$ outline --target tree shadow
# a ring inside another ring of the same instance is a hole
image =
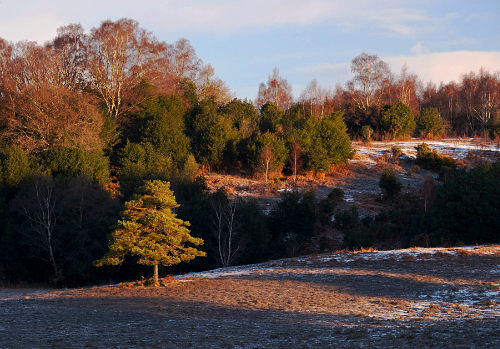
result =
[[[458,321],[425,321],[403,322],[392,319],[382,320],[366,316],[242,309],[205,302],[172,300],[167,297],[72,297],[64,298],[29,300],[9,303],[2,315],[2,344],[7,347],[156,347],[164,348],[191,347],[317,347],[356,347],[360,346],[383,347],[419,346],[430,347],[450,346],[457,347],[476,345],[490,347],[500,344],[498,329],[499,319],[470,319]]]

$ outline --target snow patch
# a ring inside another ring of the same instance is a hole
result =
[[[450,138],[452,139],[434,140],[411,139],[410,141],[370,142],[369,144],[353,142],[353,146],[359,159],[351,160],[352,163],[362,163],[370,168],[376,164],[376,159],[382,156],[390,156],[392,147],[396,146],[402,149],[402,153],[401,158],[416,159],[416,151],[415,147],[423,143],[428,144],[430,148],[446,155],[459,159],[463,159],[467,157],[470,152],[483,152],[486,156],[489,152],[490,157],[494,157],[500,155],[500,148],[497,144],[491,143],[474,143],[474,138],[462,139]]]

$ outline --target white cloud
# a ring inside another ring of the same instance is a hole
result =
[[[415,46],[420,50],[420,54],[411,56],[379,57],[390,65],[392,72],[399,74],[403,65],[406,65],[409,72],[414,73],[425,83],[431,81],[437,84],[444,82],[459,81],[462,75],[472,71],[477,72],[482,68],[492,73],[500,72],[500,51],[492,51],[488,52],[480,51],[464,51],[433,53],[423,53],[427,50],[420,43]],[[316,78],[321,85],[327,87],[333,87],[334,84],[343,84],[353,78],[350,68],[350,62],[335,64],[320,64],[308,66],[302,69],[295,74],[298,78],[300,76],[303,80]]]
[[[246,1],[224,0],[214,2],[197,0],[191,0],[187,6],[185,2],[171,1],[166,1],[159,3],[159,13],[165,13],[165,19],[160,22],[163,30],[170,32],[179,31],[204,31],[217,34],[228,34],[243,30],[261,30],[288,25],[309,25],[332,19],[339,18],[348,13],[352,12],[352,5],[347,6],[343,1],[317,0],[304,1],[300,0],[262,0]]]
[[[302,26],[324,23],[344,28],[360,28],[365,27],[378,28],[402,35],[412,34],[429,25],[420,25],[430,21],[422,11],[400,7],[406,2],[398,0],[387,1],[382,4],[368,0],[352,0],[348,2],[339,0],[256,0],[252,1],[242,0],[216,0],[212,1],[200,0],[183,1],[173,0],[147,0],[140,2],[130,0],[82,1],[60,0],[20,0],[7,3],[0,2],[0,29],[3,36],[10,40],[27,39],[42,41],[50,39],[58,26],[80,21],[87,29],[99,25],[101,20],[127,17],[136,19],[144,27],[157,33],[185,33],[200,32],[210,34],[225,35],[244,30],[262,30],[289,25]]]
[[[491,51],[487,52],[481,51],[457,51],[453,52],[430,53],[413,56],[404,56],[385,58],[381,57],[390,65],[393,72],[399,72],[405,63],[409,71],[417,74],[422,81],[426,82],[431,81],[437,83],[444,82],[459,81],[462,75],[472,71],[477,72],[482,68],[492,73],[500,71],[500,51]]]
[[[392,32],[405,36],[411,35],[422,29],[421,28],[424,23],[427,27],[432,20],[432,19],[426,16],[420,11],[412,9],[390,9],[384,9],[372,11],[368,11],[366,17],[383,28]]]

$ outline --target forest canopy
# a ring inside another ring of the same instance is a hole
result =
[[[191,222],[192,241],[205,241],[199,255],[207,253],[207,258],[192,261],[192,269],[219,265],[221,261],[254,262],[270,256],[293,255],[313,234],[316,219],[323,219],[310,193],[293,193],[283,196],[281,203],[267,217],[253,201],[230,203],[225,192],[210,194],[200,174],[214,171],[222,173],[234,172],[260,177],[271,187],[275,179],[286,174],[298,175],[305,172],[320,175],[346,163],[353,154],[351,140],[404,138],[414,135],[426,136],[488,134],[499,137],[500,77],[498,72],[465,72],[460,81],[441,85],[425,84],[405,68],[397,75],[377,55],[363,52],[352,60],[353,79],[333,90],[321,87],[314,78],[302,92],[293,92],[291,84],[276,67],[259,88],[254,101],[235,98],[226,83],[216,76],[214,68],[199,57],[189,40],[182,38],[172,43],[163,42],[133,19],[123,18],[115,21],[108,20],[87,32],[78,24],[69,24],[58,29],[56,37],[42,45],[35,42],[10,42],[0,37],[0,283],[27,281],[70,285],[89,283],[141,274],[133,257],[124,257],[124,275],[108,267],[95,269],[91,263],[106,254],[109,236],[126,202],[133,202],[147,181],[169,182],[179,206],[171,209],[183,221]],[[296,224],[286,221],[298,211],[305,214],[306,219]],[[231,243],[240,246],[238,254],[232,255]],[[294,239],[291,246],[283,246],[288,235]],[[469,180],[463,173],[455,182]],[[214,214],[221,219],[217,225],[213,221]],[[485,182],[495,179],[484,173]],[[282,229],[294,226],[293,234]],[[335,206],[334,198],[326,207]],[[465,231],[463,241],[469,241]]]

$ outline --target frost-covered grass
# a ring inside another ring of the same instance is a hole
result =
[[[212,279],[222,277],[249,275],[255,273],[261,274],[267,272],[271,272],[284,267],[289,264],[300,263],[307,265],[319,265],[323,263],[334,261],[347,266],[351,263],[362,261],[372,261],[370,262],[385,261],[397,262],[402,260],[425,261],[432,260],[436,258],[441,258],[445,255],[458,257],[465,255],[490,256],[496,256],[500,258],[500,245],[482,245],[478,246],[453,247],[451,248],[445,247],[434,247],[430,248],[418,247],[414,247],[406,249],[388,250],[379,251],[377,250],[343,251],[318,255],[314,255],[274,261],[264,263],[222,268],[201,272],[196,272],[175,276],[177,280],[185,280],[195,278],[208,278]],[[500,277],[500,264],[490,272],[496,274]],[[321,269],[323,273],[326,270]]]
[[[368,165],[372,165],[376,163],[376,159],[390,152],[393,145],[401,148],[404,157],[412,159],[416,159],[416,152],[415,147],[422,143],[427,143],[431,149],[434,149],[440,153],[450,156],[456,159],[465,159],[469,154],[469,152],[480,154],[488,159],[493,160],[500,155],[500,147],[496,144],[492,142],[478,143],[472,138],[466,139],[454,139],[432,140],[413,139],[406,141],[381,141],[366,143],[354,142],[353,146],[357,153],[357,159],[351,161],[364,163]]]
[[[389,251],[344,251],[271,261],[259,264],[226,268],[165,278],[162,287],[146,287],[138,282],[77,289],[13,294],[0,300],[0,347],[35,347],[170,347],[174,348],[197,347],[231,347],[235,348],[278,347],[370,347],[390,348],[413,347],[500,347],[500,311],[499,307],[500,245],[450,248],[417,248]]]
[[[470,265],[471,258],[494,258],[500,263],[500,245],[474,246],[447,248],[417,248],[383,251],[347,251],[288,259],[253,265],[217,269],[205,272],[187,274],[175,277],[180,281],[201,279],[248,278],[291,279],[305,282],[313,280],[313,282],[363,277],[368,278],[380,278],[417,285],[421,284],[427,286],[420,289],[416,288],[410,289],[394,298],[399,301],[401,297],[410,296],[415,299],[412,303],[403,305],[397,309],[379,309],[370,313],[370,317],[388,319],[404,317],[405,321],[422,317],[435,318],[463,316],[472,312],[481,317],[500,317],[500,310],[496,304],[500,304],[500,264],[494,264],[487,267]],[[447,270],[450,266],[450,261],[452,266],[463,264],[462,269]]]

